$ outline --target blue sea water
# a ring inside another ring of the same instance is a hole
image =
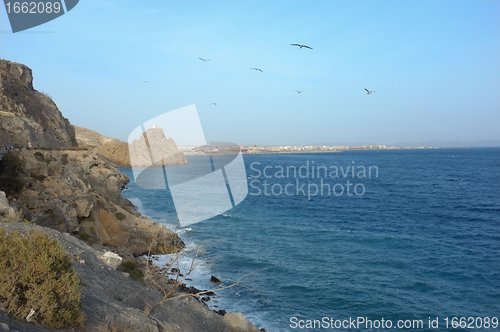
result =
[[[494,331],[500,328],[484,328],[484,318],[500,317],[500,148],[479,148],[475,149],[453,149],[346,151],[341,153],[264,155],[244,155],[250,194],[241,204],[219,216],[191,225],[180,233],[189,246],[203,245],[212,264],[202,264],[193,276],[192,285],[205,289],[217,287],[209,283],[211,274],[217,276],[225,287],[251,272],[244,287],[234,287],[221,291],[209,302],[212,308],[242,313],[260,328],[271,331],[322,331],[320,327],[298,328],[299,319],[304,327],[308,320],[337,319],[342,321],[362,317],[373,321],[390,320],[395,328],[398,320],[422,320],[424,327],[400,329],[418,331]],[[133,201],[144,215],[166,224],[176,221],[171,198],[163,191],[142,189],[135,185],[131,170],[121,170],[132,179],[123,195]],[[464,328],[451,328],[452,317],[474,317],[474,324]],[[375,323],[338,330],[361,331],[386,331]],[[429,321],[438,318],[438,328],[429,328]],[[302,173],[295,174],[289,166],[302,167]],[[327,185],[336,186],[334,193],[327,194]],[[317,185],[318,194],[308,196],[308,186],[313,194]],[[333,177],[336,166],[339,178]],[[286,171],[280,174],[280,166]]]

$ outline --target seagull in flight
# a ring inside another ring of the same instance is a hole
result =
[[[217,103],[212,103],[209,105],[219,106],[219,104]]]
[[[200,58],[199,59],[205,62],[208,61],[210,61],[210,59],[206,59]]]
[[[297,44],[289,44],[292,46],[297,46],[301,49],[305,47],[305,48],[312,49],[311,47],[305,45]]]
[[[142,81],[142,83],[149,83],[146,81]]]
[[[261,69],[257,68],[250,68],[250,70],[254,70],[258,71],[263,72]]]
[[[306,91],[303,90],[299,90],[301,91],[297,90],[293,90],[299,94]]]
[[[367,95],[369,95],[374,92],[377,92],[375,91],[369,91],[369,90],[365,88],[366,92],[367,90]]]

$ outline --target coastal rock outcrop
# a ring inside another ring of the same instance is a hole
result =
[[[82,291],[82,310],[87,318],[82,331],[130,331],[153,332],[254,332],[259,330],[240,314],[222,316],[212,310],[196,298],[189,296],[170,300],[161,305],[149,317],[144,314],[145,308],[162,300],[163,293],[156,289],[146,287],[142,284],[125,277],[118,271],[110,267],[99,259],[101,253],[75,237],[47,228],[25,223],[0,223],[0,227],[9,232],[18,232],[22,233],[36,231],[46,234],[51,238],[58,241],[72,260],[72,267],[83,282]],[[59,332],[75,330],[52,330],[38,324],[16,321],[5,315],[0,307],[0,324],[8,325],[10,331],[17,330],[21,332],[47,332],[52,331]]]
[[[152,165],[159,166],[167,166],[188,164],[188,163],[184,155],[178,148],[175,142],[172,138],[167,138],[162,128],[154,126],[147,130],[142,134],[141,139],[134,140],[130,145],[130,156],[134,167],[148,167]],[[147,148],[144,147],[144,142],[149,147]],[[151,156],[155,159],[153,163],[151,160]]]
[[[151,252],[157,254],[174,252],[182,249],[185,245],[175,233],[137,213],[132,203],[121,196],[121,191],[130,179],[110,165],[94,151],[59,150],[27,150],[14,152],[22,159],[25,167],[21,175],[26,188],[18,195],[14,195],[11,200],[22,213],[22,218],[30,222],[66,233],[70,233],[85,239],[93,245],[114,248],[122,257],[139,256]]]
[[[35,147],[65,147],[77,145],[73,127],[59,110],[50,96],[34,89],[32,70],[25,65],[0,59],[0,146],[28,146],[29,141]]]
[[[72,265],[82,282],[82,308],[88,319],[82,331],[206,332],[252,332],[257,329],[241,315],[224,317],[213,311],[201,300],[192,296],[169,300],[148,317],[143,313],[153,304],[163,300],[163,293],[126,277],[119,266],[121,262],[131,263],[146,259],[136,257],[148,254],[166,254],[181,251],[186,245],[174,232],[140,215],[130,201],[122,197],[121,192],[130,179],[113,166],[130,166],[129,144],[86,130],[80,131],[78,146],[73,126],[62,115],[50,96],[34,89],[31,69],[24,65],[0,59],[0,147],[13,145],[15,149],[4,156],[0,162],[1,168],[0,187],[9,194],[0,191],[0,227],[10,231],[24,232],[39,231],[58,241],[72,259]],[[172,139],[167,139],[162,130],[152,128],[147,134],[152,149],[157,149],[170,160],[165,165],[188,164]],[[25,332],[72,331],[68,330],[52,330],[38,324],[15,321],[0,307],[0,330]],[[132,154],[135,159],[149,158],[147,149],[139,149]],[[200,290],[183,285],[182,289],[190,289],[192,295]]]

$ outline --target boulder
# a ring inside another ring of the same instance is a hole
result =
[[[90,197],[82,197],[75,200],[75,201],[77,208],[77,214],[78,218],[85,218],[89,217],[90,213],[94,207],[95,205],[95,200],[94,200]]]
[[[242,331],[255,332],[259,332],[259,331],[255,325],[254,325],[244,317],[242,313],[237,313],[235,314],[231,313],[227,313],[223,316],[223,320],[231,326],[231,331]]]
[[[107,265],[111,267],[116,270],[121,264],[122,262],[122,256],[121,258],[118,254],[108,251],[107,251],[103,254],[98,256],[99,259]]]
[[[17,220],[17,215],[14,209],[10,206],[5,194],[3,191],[0,191],[0,221],[13,221]]]

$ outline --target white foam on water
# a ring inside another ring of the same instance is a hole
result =
[[[140,198],[134,197],[136,198],[129,198],[129,201],[131,201],[133,205],[138,209],[136,210],[142,213],[143,207],[142,202]]]
[[[217,268],[202,257],[195,257],[202,245],[185,237],[186,234],[194,233],[193,229],[189,227],[179,228],[177,223],[173,223],[164,218],[155,218],[154,216],[145,214],[143,210],[144,208],[140,198],[131,198],[130,200],[142,214],[177,233],[185,243],[186,247],[181,253],[155,256],[158,259],[152,259],[155,265],[163,268],[167,264],[171,264],[170,268],[178,268],[183,275],[190,271],[184,282],[188,287],[192,286],[203,291],[206,290],[213,290],[218,296],[210,296],[211,300],[206,303],[212,310],[225,310],[232,313],[243,312],[248,319],[258,326],[264,327],[270,332],[276,331],[266,323],[266,319],[259,314],[254,308],[259,307],[259,303],[254,303],[254,299],[244,302],[244,297],[240,297],[237,289],[233,288],[222,290],[216,289],[226,286],[232,282],[217,274]],[[210,282],[212,274],[221,279],[222,284],[218,285]],[[221,214],[226,218],[231,218],[232,216],[228,214]],[[171,274],[170,277],[175,279],[175,274]],[[171,263],[176,260],[174,264]]]
[[[181,238],[182,238],[181,234],[182,235],[193,231],[192,230],[192,229],[188,227],[184,228],[182,228],[177,230],[177,235],[181,236]]]

